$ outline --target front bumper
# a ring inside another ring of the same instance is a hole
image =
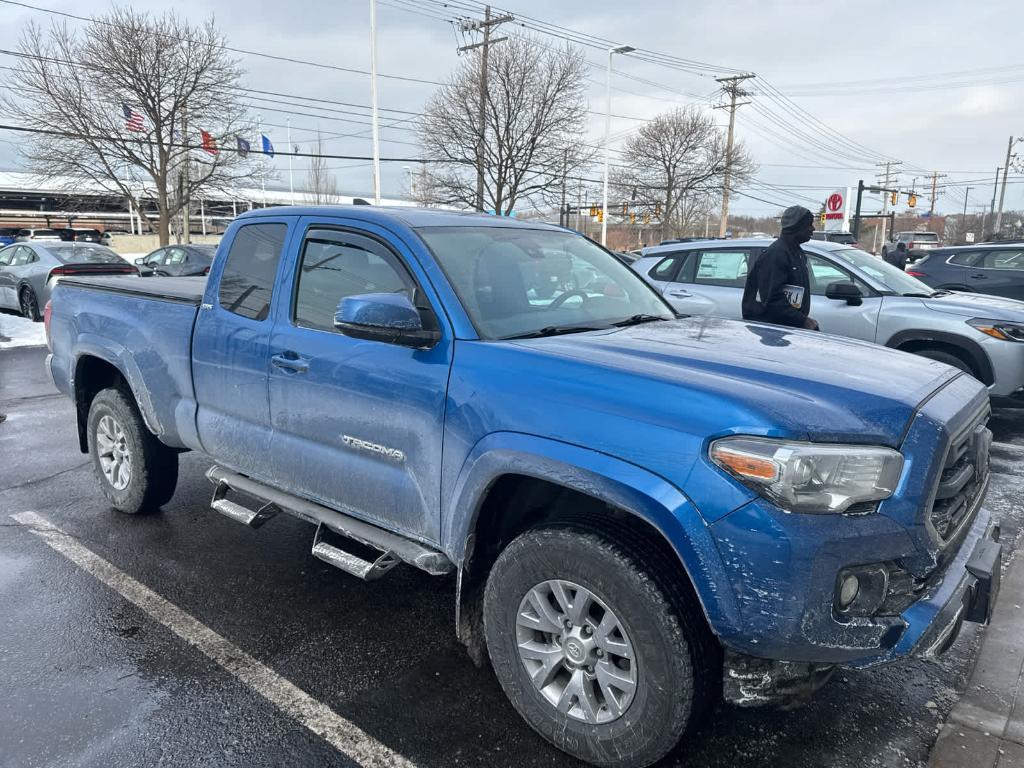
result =
[[[988,357],[992,369],[993,381],[989,388],[990,395],[1000,401],[998,404],[1003,405],[1005,401],[1020,400],[1020,390],[1024,387],[1024,344],[1020,343],[996,339],[986,336],[978,343]],[[978,332],[976,336],[984,336]]]

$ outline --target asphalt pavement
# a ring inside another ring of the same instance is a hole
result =
[[[130,517],[110,511],[78,446],[73,406],[54,391],[43,369],[44,349],[0,349],[0,747],[0,767],[45,766],[350,766],[356,753],[363,764],[414,764],[420,766],[579,766],[546,744],[518,718],[489,670],[474,667],[454,637],[454,580],[435,579],[403,565],[379,582],[362,583],[310,556],[313,527],[284,515],[258,530],[250,530],[209,510],[212,487],[202,475],[212,461],[196,452],[182,456],[181,477],[174,499],[157,515]],[[722,705],[669,765],[744,768],[756,766],[924,766],[941,725],[965,688],[982,631],[969,624],[951,651],[937,661],[912,660],[872,671],[839,671],[809,706],[792,711],[746,710]],[[1024,493],[1014,473],[1024,455],[1024,414],[996,412],[991,506],[1002,519],[1007,541],[1015,542],[1024,512]],[[47,536],[23,514],[32,512],[61,531]]]

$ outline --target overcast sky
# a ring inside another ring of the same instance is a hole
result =
[[[753,102],[737,112],[737,137],[746,143],[761,167],[757,183],[742,190],[767,202],[743,196],[732,203],[733,213],[772,213],[777,203],[815,205],[830,188],[856,186],[858,178],[873,179],[877,155],[904,160],[901,184],[930,185],[930,171],[948,174],[939,184],[955,182],[938,201],[939,212],[962,212],[966,181],[971,185],[968,211],[991,201],[995,168],[1004,164],[1008,136],[1024,136],[1024,58],[1020,37],[1024,24],[1024,4],[1018,0],[986,0],[980,4],[937,0],[924,4],[863,0],[857,4],[794,0],[785,3],[648,0],[641,4],[593,0],[587,4],[510,0],[510,12],[602,38],[720,67],[752,71],[793,100],[797,107],[782,107],[765,93],[757,78],[749,83]],[[369,69],[369,0],[308,0],[288,3],[134,0],[133,7],[158,13],[171,8],[195,22],[214,14],[232,46],[363,70]],[[449,19],[470,14],[431,0],[378,0],[379,72],[429,80],[444,80],[459,63],[457,37]],[[695,101],[708,107],[719,102],[713,73],[704,77],[622,56],[615,59],[615,69],[649,83],[613,74],[613,100],[615,148],[641,121],[671,107]],[[370,103],[369,77],[242,55],[247,87],[362,104]],[[292,142],[307,150],[313,132],[358,134],[329,141],[326,149],[333,154],[369,155],[367,127],[330,118],[365,121],[365,117],[324,112],[322,118],[293,113],[319,111],[264,103],[259,110],[276,147],[286,147],[286,110],[291,110]],[[381,78],[379,87],[381,107],[419,111],[435,86]],[[371,194],[370,166],[356,161],[331,160],[343,191]],[[30,18],[49,24],[48,14],[0,4],[0,28],[6,30],[4,48],[13,48],[19,30]],[[587,47],[590,70],[590,109],[603,115],[605,51]],[[414,133],[390,127],[383,131],[383,157],[417,157]],[[110,6],[103,2],[27,0],[34,5],[86,15],[101,12]],[[403,163],[384,163],[384,195],[407,193],[408,179]],[[17,169],[16,135],[1,132],[0,169]],[[1023,173],[1007,187],[1007,209],[1024,209]],[[589,141],[599,145],[603,136],[603,117],[591,114]],[[305,182],[305,161],[295,160],[295,188]],[[279,184],[288,186],[288,161],[278,158]],[[794,128],[809,133],[813,142],[793,135]],[[816,119],[843,135],[827,134]],[[728,113],[714,112],[724,125]],[[507,24],[503,31],[524,31]]]

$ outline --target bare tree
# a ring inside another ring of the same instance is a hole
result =
[[[585,87],[585,60],[576,48],[554,50],[528,37],[513,36],[492,48],[488,64],[488,93],[485,107],[484,184],[485,207],[509,215],[523,201],[552,203],[561,191],[563,176],[572,175],[588,162],[591,153],[582,145],[586,112]],[[425,203],[475,205],[479,120],[479,59],[476,54],[465,61],[448,83],[440,88],[428,102],[418,131],[426,157],[434,161],[416,193]]]
[[[319,130],[312,150],[309,170],[307,176],[307,197],[310,203],[317,205],[337,203],[339,194],[336,178],[329,168],[328,161],[324,156],[324,146],[322,137]]]
[[[31,171],[46,179],[72,186],[86,181],[129,201],[141,212],[141,198],[153,196],[157,207],[156,223],[143,213],[148,226],[159,234],[161,244],[167,244],[171,219],[201,191],[225,189],[265,171],[263,164],[237,151],[236,137],[253,136],[253,128],[237,95],[242,71],[225,50],[225,39],[210,21],[196,27],[170,13],[155,18],[128,8],[115,8],[80,30],[70,30],[66,24],[54,24],[47,33],[34,24],[26,28],[19,45],[20,57],[10,80],[12,87],[2,101],[9,114],[33,132],[21,148]],[[211,137],[201,141],[200,130]]]
[[[697,206],[700,216],[704,215],[709,195],[721,193],[727,162],[727,143],[724,131],[717,127],[713,118],[696,107],[683,107],[661,114],[644,125],[626,142],[622,155],[625,166],[614,170],[611,180],[617,193],[646,212],[654,212],[663,223],[663,236],[668,239],[688,227],[694,211],[687,211],[688,206]],[[734,143],[730,185],[737,186],[756,172],[756,166],[742,144]]]

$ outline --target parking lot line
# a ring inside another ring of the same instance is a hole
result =
[[[349,721],[255,659],[199,621],[128,575],[78,542],[71,536],[35,512],[24,512],[10,516],[45,541],[47,545],[70,560],[196,648],[228,672],[345,755],[362,766],[413,768],[413,763],[389,749]]]

